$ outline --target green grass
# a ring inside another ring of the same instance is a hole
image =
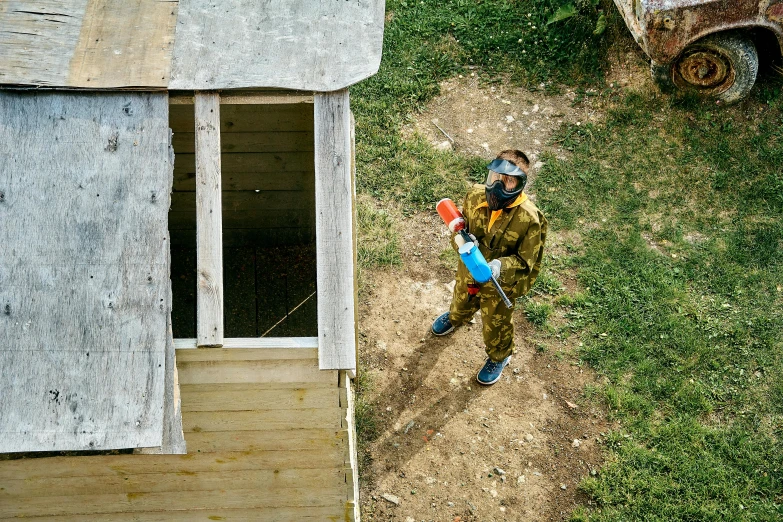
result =
[[[563,127],[559,139],[574,152],[569,160],[548,159],[538,178],[538,201],[554,226],[583,232],[583,252],[573,258],[581,285],[589,290],[582,297],[558,299],[585,335],[582,357],[610,380],[601,393],[611,418],[620,422],[623,431],[608,435],[609,463],[598,477],[585,480],[583,488],[601,508],[589,513],[589,520],[772,520],[783,515],[783,401],[783,204],[783,115],[781,99],[769,99],[761,112],[758,97],[743,108],[720,111],[694,100],[674,100],[661,111],[660,104],[668,101],[633,93],[620,100],[605,124],[586,128]]]
[[[462,198],[469,182],[483,181],[485,159],[437,151],[420,138],[404,139],[399,131],[413,112],[420,109],[439,92],[439,82],[471,69],[485,82],[505,81],[537,88],[542,83],[549,89],[554,89],[559,81],[588,85],[600,80],[606,37],[592,35],[599,12],[591,0],[577,2],[580,15],[547,27],[546,22],[563,2],[552,0],[441,0],[411,1],[389,0],[387,6],[383,58],[378,74],[352,88],[352,105],[356,115],[357,163],[362,174],[357,180],[358,190],[384,201],[397,200],[405,213],[430,207],[442,197]]]
[[[357,211],[357,218],[359,230],[358,235],[358,246],[357,257],[360,270],[371,269],[386,266],[399,266],[402,262],[399,235],[396,228],[396,222],[387,210],[379,209],[369,200],[362,198],[358,200]]]
[[[554,230],[570,230],[582,237],[557,264],[577,273],[581,291],[569,294],[545,268],[533,291],[548,302],[523,301],[530,320],[546,327],[554,306],[561,308],[571,333],[584,341],[580,357],[606,378],[608,384],[591,387],[586,400],[600,400],[618,428],[604,437],[607,465],[581,484],[591,503],[576,510],[573,520],[609,521],[778,520],[783,516],[783,286],[783,118],[780,81],[768,78],[754,90],[753,99],[737,108],[723,109],[698,101],[598,89],[611,105],[605,123],[562,127],[555,140],[571,153],[565,161],[548,155],[537,179],[537,197]],[[428,0],[421,2],[387,1],[388,12],[383,61],[378,75],[352,88],[352,104],[357,117],[358,190],[405,213],[430,208],[440,197],[462,198],[466,185],[482,178],[484,159],[436,151],[420,138],[404,139],[400,131],[411,115],[438,94],[438,81],[472,70],[485,82],[509,82],[556,91],[559,82],[575,87],[600,86],[609,34],[628,34],[610,2],[602,3],[611,30],[598,37],[592,33],[600,13],[591,0],[576,2],[580,15],[547,27],[545,22],[564,1]],[[366,201],[360,204],[360,262],[363,267],[398,265],[399,240],[394,235],[394,220]],[[372,439],[372,406],[356,404],[363,427],[359,438]],[[441,263],[454,263],[451,254],[442,254]],[[381,236],[385,244],[367,246]]]

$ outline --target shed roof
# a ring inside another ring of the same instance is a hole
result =
[[[247,88],[277,88],[333,92],[373,75],[380,65],[384,17],[384,0],[235,0],[227,3],[210,0],[6,0],[0,3],[0,85],[60,88],[102,89],[160,89],[201,90]]]

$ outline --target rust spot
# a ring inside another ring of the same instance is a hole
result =
[[[225,520],[225,518],[221,516],[216,515],[212,515],[207,518],[210,520],[214,520],[218,521],[221,520]]]
[[[783,22],[783,3],[778,3],[771,6],[767,9],[766,14],[767,18],[771,21],[781,23],[779,22]]]
[[[128,501],[132,501],[139,498],[143,497],[146,493],[138,492],[130,492],[132,493],[127,493],[127,497]]]

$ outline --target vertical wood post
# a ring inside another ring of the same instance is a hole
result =
[[[197,232],[197,346],[222,346],[224,337],[223,290],[222,208],[221,187],[220,102],[219,94],[197,92],[194,99],[195,121],[196,204]]]
[[[351,121],[348,89],[338,91],[315,94],[314,102],[316,229],[319,355],[319,365],[321,369],[356,369],[356,346],[354,293],[353,190],[351,167]]]

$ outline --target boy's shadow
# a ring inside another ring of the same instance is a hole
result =
[[[423,342],[405,358],[402,366],[408,370],[398,373],[379,394],[376,404],[382,414],[384,431],[374,442],[378,445],[384,447],[384,464],[387,470],[399,471],[414,455],[426,448],[446,423],[452,420],[452,415],[463,411],[469,403],[479,397],[486,391],[486,387],[482,386],[472,377],[467,384],[462,382],[456,387],[447,382],[444,387],[433,388],[424,384],[445,350],[455,345],[456,337],[461,337],[465,333],[457,331],[443,338],[437,337],[428,332]],[[408,409],[417,410],[418,402],[423,399],[427,405],[403,425],[401,417]],[[416,396],[415,403],[410,400]],[[390,406],[391,413],[385,409]]]

